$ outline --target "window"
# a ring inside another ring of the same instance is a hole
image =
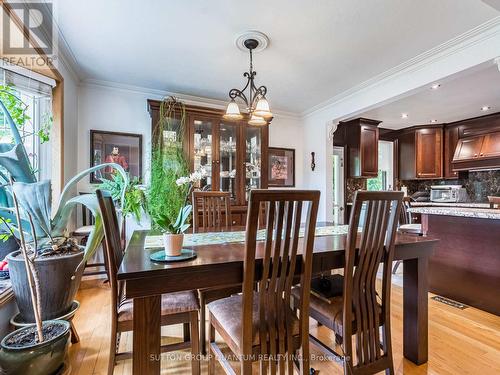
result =
[[[51,179],[51,171],[49,135],[52,123],[52,86],[45,82],[5,69],[0,68],[0,98],[11,114],[16,124],[25,147],[33,170],[38,180]],[[15,143],[4,113],[0,109],[0,143]]]
[[[371,178],[367,180],[367,190],[375,191],[386,190],[393,190],[393,143],[386,141],[379,141],[378,153],[378,167],[379,165],[378,176],[375,178]]]

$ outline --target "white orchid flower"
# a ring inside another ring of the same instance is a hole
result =
[[[177,179],[176,182],[177,185],[180,186],[184,185],[190,182],[190,178],[188,177],[181,177]]]

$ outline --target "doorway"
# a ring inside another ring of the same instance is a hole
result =
[[[344,191],[345,182],[344,165],[344,147],[338,147],[334,146],[332,155],[333,175],[333,179],[332,183],[333,187],[333,194],[332,198],[333,204],[333,221],[334,225],[344,225],[344,212],[345,208]]]

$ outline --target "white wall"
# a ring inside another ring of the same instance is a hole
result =
[[[78,146],[78,135],[77,131],[78,127],[78,80],[62,63],[58,70],[63,75],[64,81],[64,161],[63,170],[65,183],[77,173],[77,165],[78,163],[76,150]]]
[[[303,175],[303,171],[304,165],[303,160],[310,160],[310,154],[305,154],[303,147],[302,131],[303,132],[301,120],[288,116],[280,116],[279,114],[274,117],[272,122],[269,126],[269,147],[278,147],[291,148],[295,149],[295,188],[304,188]]]
[[[137,89],[111,86],[103,84],[85,83],[79,86],[78,99],[78,123],[77,140],[78,146],[73,149],[73,154],[77,155],[79,171],[89,167],[90,133],[91,129],[134,133],[143,135],[143,173],[148,170],[151,141],[151,119],[147,110],[147,99],[161,99],[161,95],[154,91],[149,92],[143,89]],[[296,148],[296,187],[303,187],[303,166],[302,127],[300,121],[295,117],[277,114],[270,125],[269,142],[270,146]],[[79,191],[88,191],[91,187],[88,178],[79,183]],[[190,104],[215,106],[211,103],[201,101],[194,103],[191,99]]]
[[[158,97],[139,92],[96,85],[82,84],[79,89],[78,104],[78,146],[74,151],[78,156],[78,171],[90,167],[90,130],[101,130],[142,134],[143,138],[143,175],[148,166],[147,155],[149,155],[151,142],[151,120],[147,108],[147,98],[158,99]],[[78,184],[79,191],[89,191],[90,187],[89,178],[85,178]]]
[[[308,116],[304,119],[302,139],[303,148],[305,156],[303,160],[303,187],[307,189],[321,190],[320,202],[318,216],[318,221],[333,221],[332,206],[333,181],[332,148],[332,144],[328,137],[328,126],[330,122],[328,118],[319,113],[319,115]],[[310,155],[311,152],[315,152],[315,162],[316,166],[314,171],[311,170],[310,165],[311,160]]]

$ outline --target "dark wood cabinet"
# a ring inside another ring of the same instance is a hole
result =
[[[359,174],[362,176],[372,176],[376,177],[378,174],[378,148],[379,130],[377,125],[369,124],[364,124],[360,126],[360,161]]]
[[[417,129],[415,134],[416,138],[416,177],[428,179],[439,178],[443,176],[442,171],[442,162],[443,146],[442,142],[443,136],[443,128],[435,128],[425,129]]]
[[[500,167],[500,132],[487,133],[489,134],[475,136],[461,139],[458,142],[453,159],[453,169],[458,170],[484,169]]]
[[[223,120],[224,111],[216,109],[193,106],[186,106],[186,127],[184,131],[184,146],[190,165],[190,171],[196,171],[202,169],[206,172],[207,178],[203,179],[197,188],[204,190],[221,191],[227,191],[231,193],[232,218],[233,225],[245,225],[248,194],[251,189],[258,188],[267,188],[268,125],[260,126],[250,126],[245,121],[231,122]],[[156,141],[155,137],[160,136],[156,130],[159,118],[160,101],[148,100],[148,106],[152,121],[152,142]],[[169,137],[168,133],[162,136]]]
[[[344,122],[340,122],[334,134],[333,141],[333,146],[340,146],[346,147],[346,154],[347,158],[348,172],[347,176],[353,178],[366,178],[377,177],[378,173],[378,149],[379,131],[378,126],[380,121],[362,118],[357,119]]]
[[[444,178],[450,178],[454,179],[458,178],[458,172],[453,169],[452,161],[459,138],[459,127],[450,127],[444,129],[444,151],[443,160]]]
[[[465,138],[458,141],[457,145],[453,159],[455,161],[465,161],[473,159],[479,157],[484,140],[484,136],[477,136],[475,137]]]
[[[494,133],[488,134],[484,136],[484,140],[480,152],[480,157],[489,158],[493,158],[500,157],[500,132],[496,132]]]
[[[397,142],[397,164],[399,169],[398,174],[400,180],[425,179],[443,178],[443,125],[429,127],[422,127],[405,129],[396,133],[395,138]]]
[[[419,126],[393,131],[386,129],[380,129],[384,139],[393,141],[395,146],[395,174],[399,180],[428,179],[444,178],[457,179],[460,171],[500,168],[500,112],[489,115],[446,124]]]

